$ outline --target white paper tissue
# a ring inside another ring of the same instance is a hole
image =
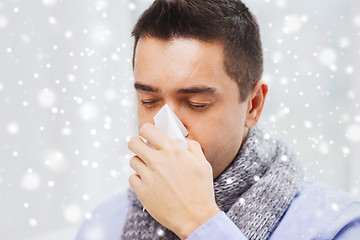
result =
[[[154,117],[155,126],[161,131],[170,137],[178,140],[184,144],[187,148],[187,143],[185,138],[188,134],[188,132],[182,123],[171,109],[166,103]]]

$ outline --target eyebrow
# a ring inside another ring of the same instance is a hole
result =
[[[195,86],[197,87],[185,88],[177,90],[177,93],[182,94],[189,94],[204,93],[208,93],[213,94],[217,93],[217,90],[215,88],[203,86]]]
[[[193,86],[195,87],[186,88],[182,88],[177,90],[176,93],[181,94],[199,94],[204,93],[213,94],[217,94],[217,92],[216,88],[204,86]],[[153,87],[149,85],[139,83],[135,83],[134,86],[136,90],[140,90],[150,92],[159,93],[160,91],[160,89]]]
[[[151,86],[143,84],[137,83],[136,84],[135,82],[134,87],[136,90],[140,90],[144,91],[153,92],[157,93],[161,91],[157,88],[155,88]]]

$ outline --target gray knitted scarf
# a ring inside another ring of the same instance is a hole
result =
[[[262,127],[258,124],[249,129],[248,135],[234,160],[214,181],[215,200],[220,209],[225,212],[247,238],[253,240],[259,240],[268,239],[270,235],[275,229],[289,206],[292,200],[299,190],[303,179],[303,170],[301,165],[292,149],[280,140],[273,139],[266,133]],[[130,188],[128,192],[128,196],[133,205],[128,213],[121,238],[121,240],[155,240],[160,239],[172,240],[179,239],[173,232],[165,228],[159,223],[146,211],[142,210],[143,206],[137,197],[134,191]]]

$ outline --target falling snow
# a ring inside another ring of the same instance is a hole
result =
[[[98,116],[97,115],[98,112],[97,107],[94,103],[90,102],[87,102],[83,104],[82,105],[80,108],[80,114],[84,120],[91,120]]]
[[[36,219],[32,218],[30,218],[29,221],[28,220],[30,226],[35,227],[39,224],[38,223]]]
[[[60,173],[64,171],[65,170],[67,166],[67,162],[64,156],[60,151],[53,149],[47,149],[43,154],[44,162],[46,167],[51,171],[56,173]]]
[[[42,0],[42,3],[47,6],[53,6],[57,4],[57,0]]]
[[[63,213],[64,218],[67,222],[72,223],[78,223],[81,219],[82,221],[82,211],[80,207],[78,205],[74,204],[69,204],[71,205],[66,206]]]
[[[53,25],[57,24],[57,19],[56,18],[51,16],[51,17],[48,18],[49,23]]]
[[[165,234],[164,230],[160,228],[159,227],[156,231],[157,235],[161,237],[163,237]]]
[[[337,59],[337,55],[335,51],[333,49],[329,48],[325,48],[320,51],[319,58],[320,63],[326,66],[332,67],[331,66],[335,63]]]
[[[226,179],[226,184],[232,184],[234,180],[232,179],[234,178],[229,177],[231,178]]]
[[[340,210],[339,205],[335,203],[334,202],[331,206],[331,209],[336,212]]]
[[[360,125],[354,124],[355,125],[351,125],[347,128],[346,133],[346,135],[350,141],[355,142],[359,142],[360,140]]]
[[[29,191],[33,191],[38,189],[41,183],[41,179],[39,175],[31,170],[30,168],[27,173],[24,174],[21,180],[21,182],[20,184],[22,188]]]
[[[19,130],[19,125],[15,122],[11,122],[7,125],[7,129],[9,133],[13,135],[18,134]]]
[[[6,17],[1,15],[0,16],[0,29],[3,29],[7,27],[8,25],[8,21]]]
[[[76,229],[83,220],[97,217],[91,213],[95,206],[117,193],[125,192],[128,186],[128,177],[133,171],[128,164],[132,156],[127,147],[130,137],[137,135],[136,96],[133,86],[131,29],[135,18],[151,1],[121,1],[95,0],[84,2],[57,0],[41,0],[35,4],[30,1],[0,1],[1,69],[3,77],[0,81],[1,135],[0,140],[0,187],[4,196],[17,196],[1,199],[5,204],[0,205],[0,228],[3,238],[22,239],[52,231],[48,226],[58,226],[65,229],[70,224]],[[264,53],[264,68],[263,81],[269,85],[269,90],[260,121],[268,129],[263,138],[277,137],[292,145],[305,167],[307,180],[320,180],[360,196],[360,175],[352,169],[359,169],[360,115],[360,91],[359,78],[360,46],[358,41],[360,34],[360,12],[354,7],[352,15],[346,12],[342,1],[330,1],[325,12],[322,3],[315,1],[305,3],[299,0],[262,0],[246,2],[256,15],[261,29]],[[104,239],[104,230],[99,226],[95,226],[86,233],[89,240]],[[327,207],[336,213],[341,206],[333,204]],[[164,228],[157,228],[156,233],[160,236],[165,235]],[[324,217],[323,212],[317,209],[314,213],[316,217]],[[21,210],[21,214],[14,218],[12,209]],[[237,179],[227,178],[225,184],[233,184]],[[280,159],[285,162],[289,160],[289,156],[283,155]],[[252,181],[261,181],[261,176],[254,176]],[[14,227],[25,231],[9,232]],[[245,204],[245,199],[240,197],[239,204]],[[46,218],[41,210],[46,208]],[[353,0],[347,4],[358,4]]]
[[[297,15],[287,15],[289,16],[285,16],[284,26],[283,28],[283,32],[286,34],[293,34],[299,32],[302,27],[303,21],[301,17]]]
[[[49,108],[53,106],[54,105],[56,101],[56,97],[55,92],[49,89],[45,88],[38,94],[38,101],[40,105],[41,106],[45,108]]]

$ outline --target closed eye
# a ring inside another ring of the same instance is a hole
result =
[[[201,104],[187,103],[187,104],[189,108],[194,110],[201,111],[205,110],[207,108],[209,104]]]
[[[196,103],[190,102],[186,102],[187,107],[191,109],[192,110],[199,111],[203,111],[211,104]],[[156,106],[159,101],[160,100],[147,100],[141,99],[141,104],[147,108],[151,108],[156,107]]]
[[[141,104],[145,106],[146,107],[151,107],[159,100],[141,100]]]

